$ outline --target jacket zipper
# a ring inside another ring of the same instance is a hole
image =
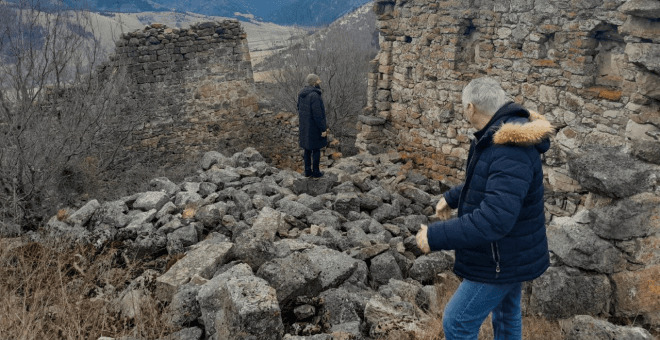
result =
[[[491,243],[491,246],[493,258],[496,263],[496,274],[495,278],[497,278],[499,276],[500,270],[500,262],[499,264],[500,258],[499,249],[497,249],[497,259],[495,255],[496,254],[495,250],[496,246],[496,242],[494,247],[494,243]]]

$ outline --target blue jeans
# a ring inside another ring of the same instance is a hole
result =
[[[304,153],[303,157],[304,161],[305,175],[310,176],[313,174],[317,174],[321,171],[319,170],[320,156],[320,149],[304,149]]]
[[[443,326],[446,340],[477,340],[480,327],[492,310],[492,322],[494,333],[494,340],[522,340],[522,322],[520,302],[521,303],[522,283],[506,284],[490,284],[471,281],[464,279],[451,299],[445,307],[443,318]]]

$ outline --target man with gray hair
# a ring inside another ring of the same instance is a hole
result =
[[[435,209],[441,220],[428,226],[422,225],[417,237],[418,245],[423,252],[455,249],[454,273],[464,279],[446,307],[442,318],[446,340],[465,339],[476,339],[481,325],[491,311],[495,340],[523,338],[520,306],[522,282],[538,278],[549,266],[549,255],[545,227],[542,161],[540,155],[550,148],[549,138],[555,130],[547,120],[515,103],[506,101],[506,95],[498,82],[491,78],[483,77],[472,81],[464,88],[462,98],[465,118],[477,129],[468,155],[465,182],[445,193]],[[459,208],[457,218],[449,219],[449,209]]]
[[[327,124],[324,103],[322,98],[321,83],[321,79],[316,74],[309,74],[306,78],[307,85],[300,92],[298,98],[297,106],[299,117],[299,144],[304,150],[303,158],[304,160],[304,176],[318,178],[324,176],[319,168],[320,156],[320,149],[326,146],[327,142]]]

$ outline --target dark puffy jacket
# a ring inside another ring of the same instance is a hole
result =
[[[299,144],[302,148],[310,150],[319,149],[326,146],[327,142],[327,137],[321,137],[322,132],[326,131],[327,127],[325,109],[321,90],[315,87],[305,86],[299,94],[297,106],[299,117]]]
[[[521,106],[509,102],[497,112],[486,127],[476,133],[468,157],[465,183],[449,190],[444,196],[449,206],[458,209],[458,217],[447,221],[435,222],[429,226],[428,239],[431,250],[456,249],[454,271],[457,275],[469,280],[487,283],[500,284],[530,281],[541,275],[550,266],[545,224],[542,162],[539,156],[550,148],[549,138],[555,129],[539,114],[531,114]]]

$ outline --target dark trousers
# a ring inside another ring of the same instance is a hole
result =
[[[304,157],[305,175],[309,176],[320,171],[319,169],[320,157],[320,149],[314,149],[312,150],[308,149],[304,149],[304,152],[303,159]]]

